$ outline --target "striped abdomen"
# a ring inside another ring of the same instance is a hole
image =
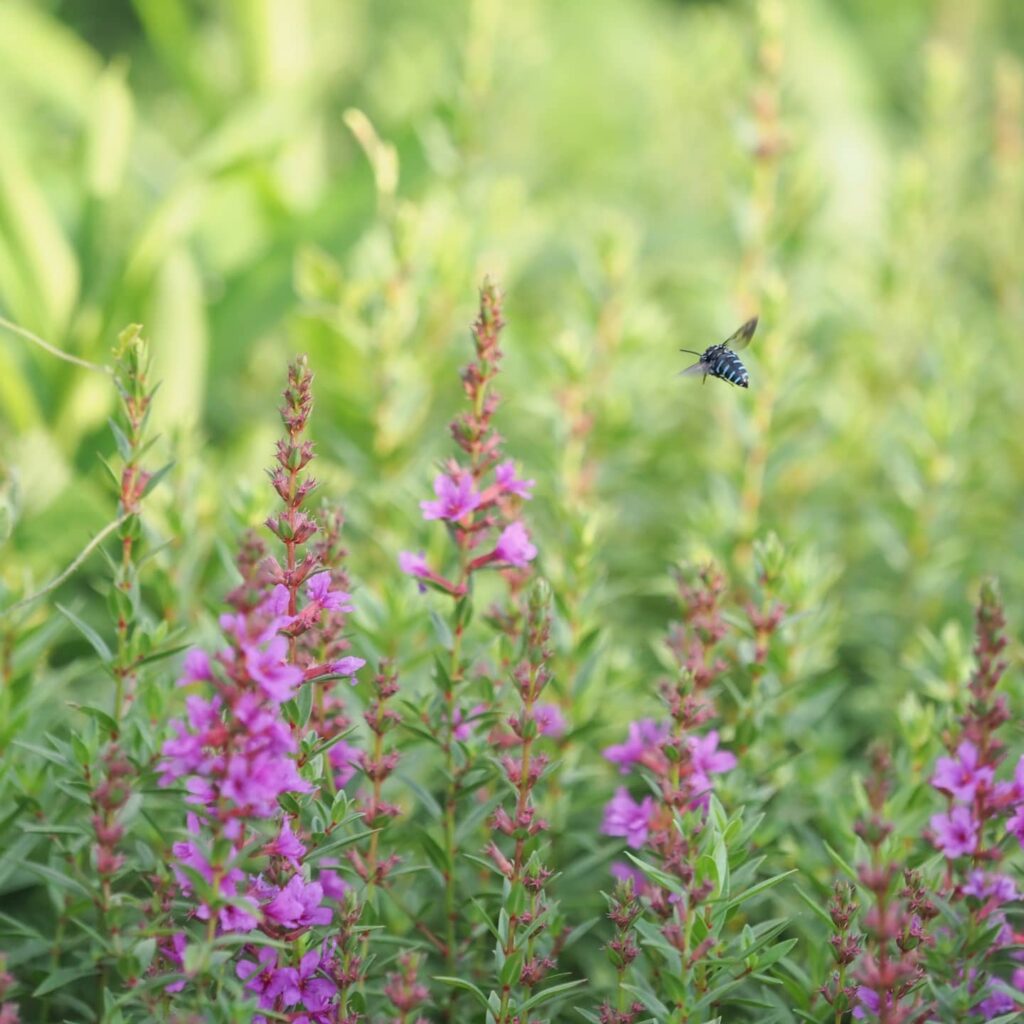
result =
[[[705,364],[707,371],[711,376],[723,379],[737,386],[747,388],[749,381],[747,370],[737,355],[723,346],[714,346],[706,351],[702,357],[701,362]]]

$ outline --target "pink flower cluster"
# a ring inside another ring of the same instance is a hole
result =
[[[706,809],[713,786],[710,776],[731,770],[737,763],[733,753],[718,749],[719,735],[715,729],[703,736],[693,735],[686,737],[686,753],[680,764],[686,795],[684,805],[692,809]],[[620,773],[626,774],[633,765],[643,766],[660,778],[668,777],[672,762],[665,755],[661,745],[669,738],[670,729],[667,723],[657,723],[649,718],[629,723],[627,742],[607,747],[603,753],[605,758],[619,766]],[[605,809],[602,832],[607,835],[624,837],[631,848],[640,849],[647,840],[656,808],[654,798],[646,795],[641,802],[635,801],[626,787],[619,787]]]
[[[471,472],[452,460],[444,472],[435,478],[434,485],[437,501],[421,501],[422,516],[427,521],[441,519],[450,523],[460,547],[472,552],[486,546],[487,550],[471,558],[466,569],[471,572],[490,566],[524,568],[536,557],[537,551],[524,524],[518,520],[508,521],[508,516],[513,514],[507,500],[510,496],[529,499],[533,480],[525,481],[516,477],[513,461],[508,460],[495,466],[495,482],[483,490],[479,490]],[[400,552],[399,564],[402,571],[455,596],[462,596],[466,585],[448,579],[431,569],[423,554]],[[488,544],[486,539],[496,531],[498,536]]]
[[[1024,846],[1024,756],[1019,758],[1012,781],[996,781],[994,764],[984,764],[976,746],[970,740],[963,740],[951,757],[939,757],[930,784],[949,798],[950,806],[946,812],[933,815],[930,821],[934,845],[949,859],[977,854],[981,843],[982,823],[1002,817],[1008,817],[1004,828]]]
[[[289,930],[327,923],[332,913],[321,905],[326,890],[343,895],[336,881],[307,883],[299,873],[299,860],[306,850],[285,821],[277,839],[263,850],[290,864],[296,873],[279,886],[239,869],[233,861],[243,859],[243,848],[251,839],[252,822],[278,817],[280,796],[287,793],[309,793],[313,787],[299,776],[296,760],[299,742],[281,713],[281,705],[312,679],[333,674],[353,674],[362,664],[361,659],[346,657],[342,663],[318,664],[303,670],[287,661],[288,644],[280,632],[300,618],[282,613],[287,591],[278,586],[264,601],[246,613],[226,614],[220,621],[230,644],[213,658],[198,650],[187,655],[180,685],[205,684],[214,691],[212,696],[191,695],[186,699],[187,719],[170,724],[175,735],[164,743],[160,780],[165,787],[183,781],[192,807],[188,825],[193,838],[175,844],[176,872],[183,893],[191,894],[200,880],[208,887],[194,914],[203,921],[214,915],[221,931],[250,931],[262,925]],[[316,604],[324,608],[341,605],[349,596],[317,586],[303,610]],[[217,861],[211,852],[216,838],[230,839],[231,857]]]

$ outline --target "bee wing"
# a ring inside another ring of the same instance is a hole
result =
[[[746,322],[727,339],[723,343],[726,347],[735,351],[740,351],[749,345],[758,324],[758,317],[755,316]]]
[[[693,376],[703,374],[707,372],[707,368],[703,362],[699,361],[698,362],[685,369],[676,375],[687,376]]]

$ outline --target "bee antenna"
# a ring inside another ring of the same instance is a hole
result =
[[[692,350],[681,348],[680,351],[695,355],[699,357],[703,354],[702,353]]]

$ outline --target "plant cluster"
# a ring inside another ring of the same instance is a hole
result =
[[[1005,618],[994,586],[982,587],[972,675],[928,782],[946,802],[917,833],[897,834],[891,819],[898,771],[882,747],[873,753],[863,812],[844,839],[857,866],[829,847],[846,880],[835,881],[829,903],[800,893],[829,936],[826,957],[801,955],[814,929],[782,911],[793,872],[766,817],[775,790],[755,777],[785,735],[771,726],[797,618],[784,594],[784,558],[776,540],[759,546],[753,585],[735,585],[713,564],[683,567],[673,577],[677,612],[661,647],[665,672],[649,686],[663,711],[619,725],[620,740],[602,749],[604,804],[580,803],[590,829],[588,883],[606,895],[607,916],[581,917],[566,810],[594,781],[569,769],[575,712],[557,677],[559,606],[522,513],[535,487],[504,454],[495,423],[503,322],[501,294],[486,281],[473,331],[473,358],[462,374],[467,406],[450,427],[462,457],[444,462],[421,517],[447,526],[445,546],[397,556],[435,633],[434,653],[410,683],[386,657],[372,672],[361,655],[356,585],[347,570],[340,508],[313,505],[313,376],[304,358],[289,368],[270,484],[280,503],[259,533],[244,535],[214,641],[197,644],[155,614],[157,589],[147,578],[145,499],[166,473],[146,469],[151,401],[147,348],[137,328],[124,332],[113,367],[123,411],[113,427],[120,459],[109,596],[112,641],[68,607],[61,609],[103,666],[110,684],[40,745],[17,738],[7,754],[20,788],[3,827],[24,832],[0,860],[7,878],[17,866],[50,897],[43,915],[5,911],[9,965],[0,976],[0,1012],[5,1022],[40,1019],[286,1021],[308,1024],[482,1019],[504,1024],[581,1017],[602,1024],[730,1019],[909,1022],[1010,1019],[1022,1002],[1012,865],[1021,836],[1023,755],[1011,778],[999,778],[1006,758]]]

